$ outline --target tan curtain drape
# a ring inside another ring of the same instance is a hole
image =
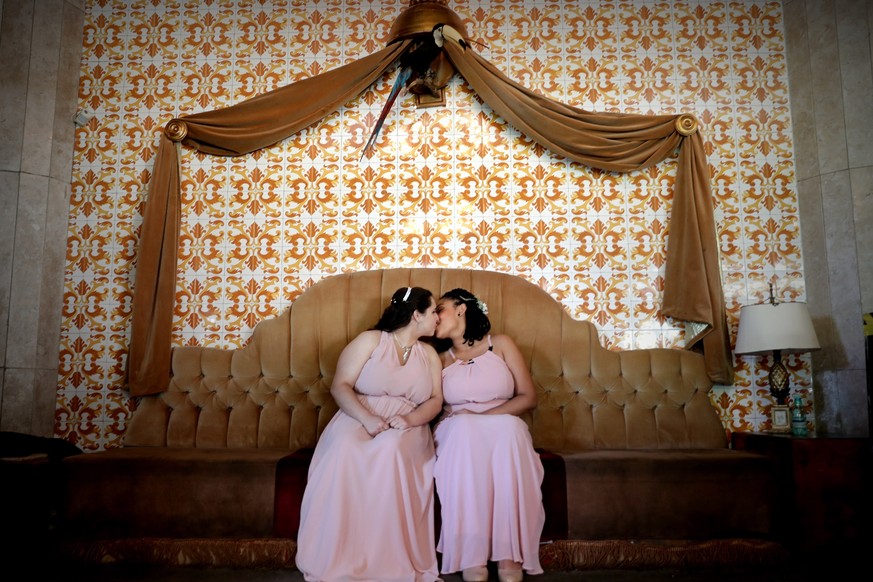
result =
[[[618,172],[636,171],[661,162],[678,150],[679,156],[668,237],[662,314],[690,323],[686,326],[686,344],[688,348],[698,348],[703,352],[710,378],[716,383],[733,384],[734,375],[721,279],[717,239],[710,186],[710,171],[696,119],[690,115],[644,115],[617,113],[593,113],[543,97],[509,79],[480,55],[453,42],[446,42],[444,47],[450,61],[482,100],[516,129],[551,151],[591,167]]]
[[[172,330],[180,222],[180,165],[177,141],[202,152],[218,155],[243,155],[274,144],[330,114],[365,90],[392,65],[409,44],[408,40],[395,43],[365,58],[250,99],[230,107],[191,115],[169,121],[162,136],[150,183],[143,219],[135,278],[127,375],[131,395],[138,396],[157,393],[166,389],[170,376]]]
[[[482,57],[454,42],[446,42],[444,48],[452,64],[488,106],[527,136],[556,153],[589,166],[617,172],[630,172],[656,164],[680,150],[668,243],[663,314],[690,322],[687,346],[703,350],[710,376],[717,383],[732,384],[733,374],[722,291],[710,188],[710,175],[701,137],[696,131],[696,120],[690,115],[642,115],[588,112],[535,94],[504,76]],[[128,370],[129,389],[134,397],[165,390],[169,378],[179,230],[179,156],[177,142],[214,155],[242,155],[274,144],[321,119],[361,93],[385,72],[410,44],[408,38],[360,60],[228,107],[172,120],[166,127],[156,159],[144,216],[134,290]]]

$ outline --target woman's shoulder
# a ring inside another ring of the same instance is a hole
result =
[[[362,332],[355,337],[349,345],[353,345],[357,347],[363,347],[368,346],[375,347],[381,342],[383,332],[379,330],[367,330]]]
[[[496,348],[494,349],[499,349],[508,346],[517,347],[514,340],[509,335],[503,334],[493,334],[490,336],[491,344]]]
[[[493,347],[492,351],[505,360],[516,357],[520,354],[520,350],[511,336],[502,334],[491,335],[491,339]]]

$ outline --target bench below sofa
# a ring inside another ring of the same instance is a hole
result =
[[[337,407],[328,392],[340,350],[357,334],[373,325],[395,289],[410,285],[426,287],[438,295],[457,286],[469,289],[488,304],[494,332],[512,335],[529,365],[540,402],[525,418],[547,470],[543,490],[547,517],[542,549],[544,568],[640,567],[773,561],[785,559],[781,543],[774,537],[777,498],[773,463],[762,455],[732,450],[709,398],[710,384],[700,354],[676,349],[612,351],[602,348],[593,324],[574,320],[547,292],[517,276],[487,271],[456,269],[389,269],[342,274],[323,280],[299,296],[285,313],[257,324],[249,344],[237,350],[191,347],[173,348],[172,378],[160,393],[140,398],[119,448],[63,459],[65,497],[60,531],[67,555],[86,561],[128,561],[292,568],[300,505],[312,448]]]

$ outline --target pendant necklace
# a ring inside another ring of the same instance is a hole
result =
[[[408,359],[414,344],[407,346],[403,346],[400,342],[395,333],[391,333],[393,338],[402,351],[401,361],[404,365]]]

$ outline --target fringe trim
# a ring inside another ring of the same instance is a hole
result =
[[[702,541],[684,540],[577,540],[557,541],[540,546],[541,566],[547,570],[595,570],[689,568],[723,566],[733,566],[780,565],[788,562],[789,552],[784,546],[772,541],[752,539],[719,539]]]
[[[540,546],[541,567],[550,571],[587,570],[695,568],[719,566],[766,566],[787,564],[789,551],[777,542],[753,539],[719,539],[699,541],[679,540],[587,540],[555,541]],[[296,541],[289,539],[277,539],[134,538],[109,540],[71,541],[60,545],[61,556],[77,563],[94,564],[132,564],[173,566],[284,569],[295,569]]]
[[[61,556],[76,563],[95,564],[132,564],[174,566],[281,569],[294,569],[297,545],[293,539],[208,539],[192,538],[180,539],[158,538],[133,538],[125,539],[62,542],[60,549]]]

